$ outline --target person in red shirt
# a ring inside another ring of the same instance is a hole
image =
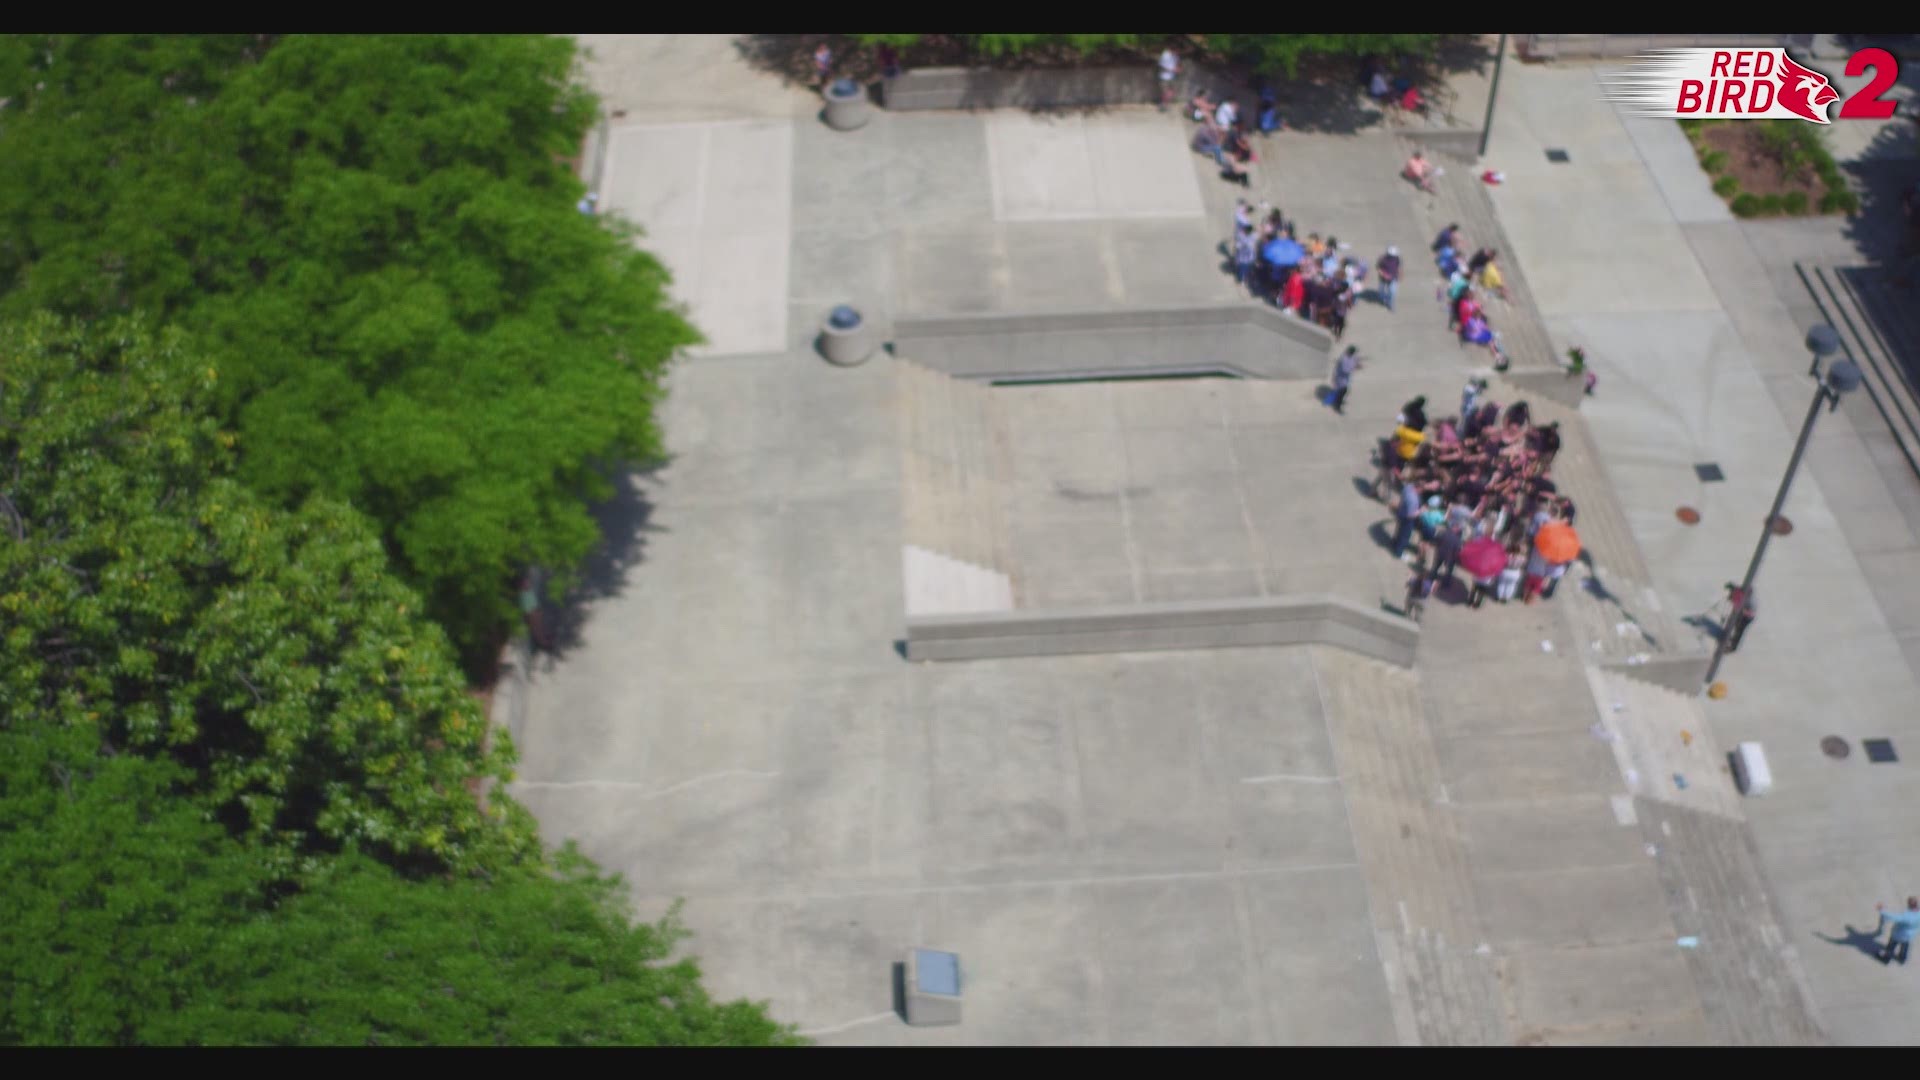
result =
[[[1459,302],[1458,315],[1459,323],[1463,328],[1468,322],[1482,314],[1482,308],[1480,304],[1475,298],[1473,292],[1469,291],[1463,294]]]
[[[1298,313],[1304,304],[1306,297],[1306,284],[1303,274],[1295,268],[1286,279],[1281,292],[1283,309]]]

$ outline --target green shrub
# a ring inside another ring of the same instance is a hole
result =
[[[1787,194],[1783,201],[1783,208],[1785,213],[1796,216],[1804,215],[1808,212],[1809,200],[1807,193],[1800,191],[1795,191]]]
[[[1740,194],[1731,202],[1731,209],[1736,216],[1743,217],[1754,217],[1759,215],[1761,211],[1761,200],[1757,195],[1749,192]]]
[[[1681,119],[1677,122],[1681,128],[1690,138],[1695,137],[1704,130],[1704,121],[1697,119]]]
[[[1769,217],[1780,214],[1784,208],[1784,198],[1776,192],[1762,196],[1760,208],[1761,212]]]
[[[1701,155],[1701,164],[1704,170],[1711,174],[1716,174],[1724,170],[1728,162],[1728,155],[1723,151],[1713,150]]]
[[[1820,213],[1830,213],[1843,212],[1849,214],[1857,213],[1859,206],[1859,199],[1851,190],[1838,189],[1828,191],[1820,200],[1819,207]]]
[[[1724,198],[1732,197],[1738,188],[1738,181],[1733,176],[1722,176],[1715,180],[1712,186],[1715,193]]]

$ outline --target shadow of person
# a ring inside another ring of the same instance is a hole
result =
[[[1847,936],[1835,937],[1815,931],[1814,936],[1831,944],[1843,946],[1850,946],[1883,963],[1878,928],[1872,932],[1860,930],[1849,924],[1844,927]]]

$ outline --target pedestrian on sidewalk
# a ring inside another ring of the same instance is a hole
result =
[[[1465,534],[1462,529],[1449,523],[1440,528],[1434,541],[1435,557],[1431,574],[1431,579],[1436,587],[1443,580],[1451,580],[1457,568],[1460,555],[1465,542]]]
[[[1911,943],[1920,927],[1920,897],[1908,897],[1906,911],[1888,915],[1883,904],[1876,904],[1879,921],[1875,933],[1876,939],[1882,930],[1892,926],[1888,941],[1879,954],[1882,963],[1886,964],[1897,958],[1903,966],[1907,961]]]
[[[1495,596],[1497,601],[1504,604],[1513,600],[1519,593],[1521,587],[1526,556],[1523,547],[1517,542],[1508,546],[1508,564],[1500,573],[1496,586]]]
[[[1386,308],[1391,312],[1394,308],[1394,303],[1401,271],[1401,262],[1397,247],[1389,245],[1385,253],[1378,262],[1376,268],[1379,278],[1378,294]]]
[[[1280,270],[1285,276],[1280,292],[1283,309],[1297,315],[1301,314],[1306,302],[1307,295],[1305,273],[1297,269],[1284,269]]]
[[[1437,236],[1430,249],[1436,254],[1447,248],[1458,248],[1459,231],[1460,227],[1456,222],[1445,227]]]
[[[1215,124],[1223,130],[1230,130],[1234,128],[1239,115],[1239,102],[1233,98],[1222,102],[1218,107],[1214,116]]]
[[[1233,254],[1237,282],[1243,286],[1247,285],[1255,263],[1255,243],[1254,232],[1251,224],[1242,225],[1234,241]]]
[[[1331,379],[1332,393],[1329,402],[1336,414],[1343,414],[1345,401],[1353,374],[1363,365],[1356,346],[1349,345],[1336,362]]]
[[[1407,427],[1417,432],[1424,432],[1428,424],[1425,408],[1427,398],[1422,394],[1404,404],[1396,417],[1396,423]]]
[[[1545,556],[1535,547],[1527,559],[1524,587],[1524,603],[1531,605],[1543,590],[1548,576],[1549,566]]]
[[[1158,76],[1161,88],[1160,108],[1164,111],[1177,97],[1176,80],[1180,70],[1180,62],[1178,54],[1169,46],[1161,54],[1158,63]]]

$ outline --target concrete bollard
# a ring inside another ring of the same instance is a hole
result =
[[[833,82],[826,89],[825,121],[833,130],[850,131],[864,126],[870,119],[866,88],[854,80],[843,78]]]
[[[858,311],[847,305],[841,305],[833,309],[823,323],[820,338],[820,350],[828,361],[838,366],[851,367],[866,362],[875,348],[871,327]]]

